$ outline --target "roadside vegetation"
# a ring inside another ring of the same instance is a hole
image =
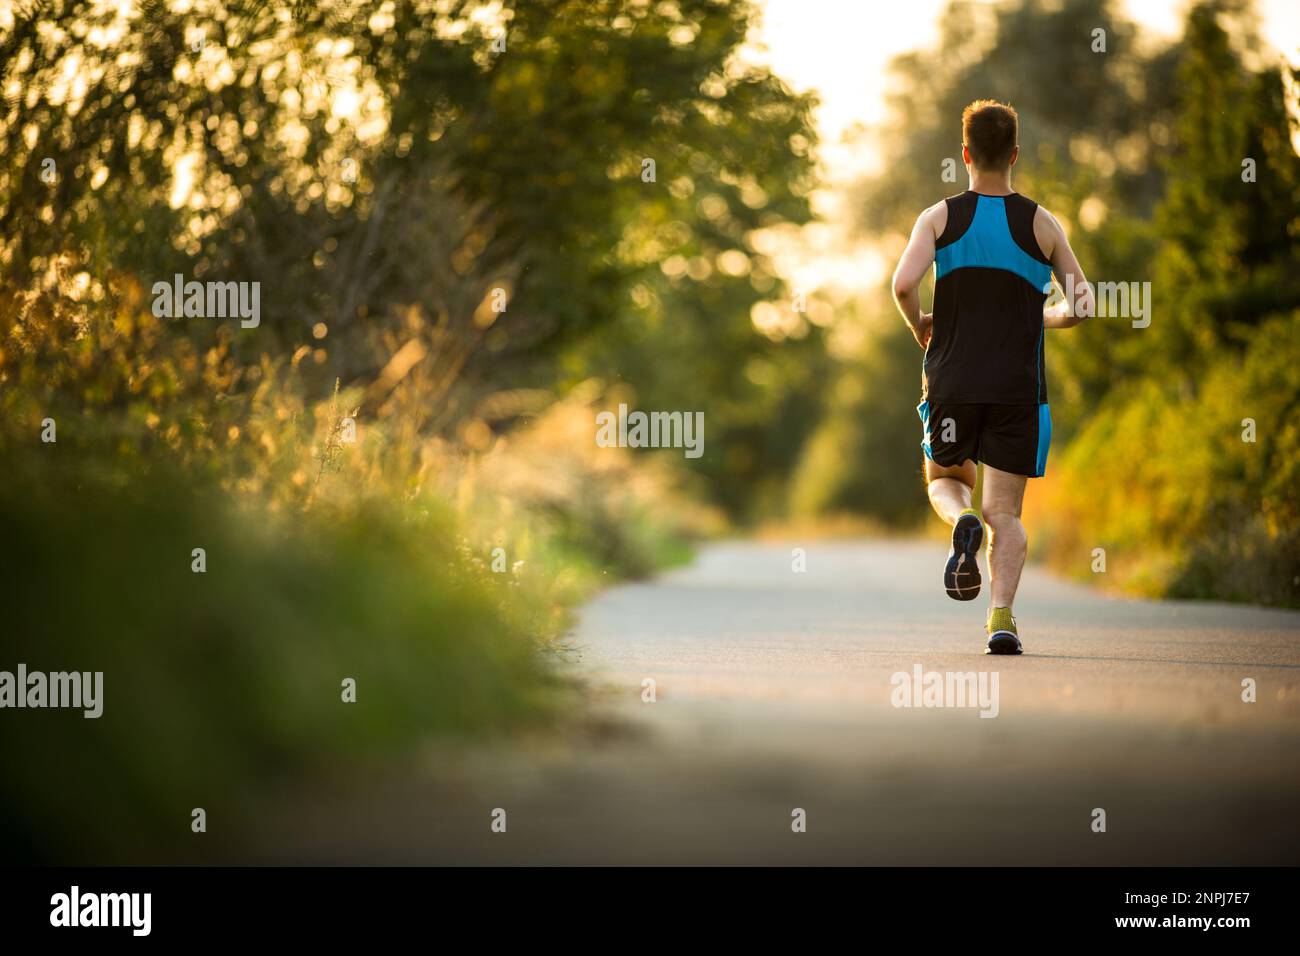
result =
[[[747,237],[761,222],[805,221],[812,138],[807,105],[762,69],[730,65],[750,10],[702,2],[627,8],[621,3],[285,3],[145,3],[125,22],[118,4],[66,1],[0,23],[0,461],[0,536],[7,596],[0,669],[104,672],[103,717],[65,710],[5,711],[0,813],[9,860],[149,860],[190,847],[193,807],[228,829],[267,787],[376,764],[429,740],[472,740],[544,729],[579,710],[561,663],[573,607],[600,586],[686,559],[692,541],[725,521],[676,450],[642,453],[595,444],[596,412],[652,395],[653,374],[632,385],[622,373],[707,307],[718,354],[686,353],[666,368],[744,410],[731,364],[773,345],[750,332],[749,306],[780,286]],[[181,281],[259,284],[259,316],[184,315],[161,307],[157,287]],[[710,412],[708,442],[724,441],[728,415]],[[613,328],[652,330],[617,346]],[[659,268],[674,255],[699,278]],[[656,158],[658,176],[642,179],[642,158]]]

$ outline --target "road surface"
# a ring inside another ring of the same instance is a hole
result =
[[[1300,613],[1240,606],[1118,599],[1027,568],[1016,609],[1026,653],[1019,658],[983,655],[984,601],[953,603],[939,585],[945,546],[922,540],[724,544],[706,547],[692,566],[604,592],[585,609],[572,640],[571,667],[589,686],[595,718],[531,745],[455,754],[431,752],[421,767],[366,782],[353,834],[337,832],[340,795],[304,812],[290,841],[294,860],[405,863],[896,864],[1300,864]],[[913,674],[998,673],[997,717],[981,717],[979,707],[896,707],[895,673]],[[491,832],[490,815],[505,810],[506,833]],[[795,572],[792,548],[806,550],[806,571]],[[1242,701],[1245,678],[1255,681],[1257,701]],[[655,702],[643,700],[646,680],[654,680]],[[797,810],[803,810],[804,833],[791,829]],[[364,807],[387,807],[378,824]]]

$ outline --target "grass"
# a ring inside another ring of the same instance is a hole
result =
[[[240,796],[266,781],[358,758],[379,759],[434,734],[483,735],[544,721],[563,704],[563,687],[543,650],[558,621],[541,596],[484,573],[463,558],[450,516],[432,506],[415,519],[372,501],[347,514],[320,512],[291,522],[255,521],[175,479],[156,479],[116,490],[81,478],[79,469],[44,470],[40,485],[8,481],[0,495],[0,531],[7,543],[6,577],[14,588],[4,645],[6,669],[104,671],[104,714],[86,721],[78,711],[25,711],[8,713],[3,818],[47,858],[92,851],[164,853],[187,834],[191,808],[202,807],[225,826],[240,812]],[[195,546],[206,549],[206,573],[190,570]],[[356,704],[341,700],[344,678],[356,681]]]
[[[342,438],[341,421],[360,407],[360,389],[325,389],[294,361],[236,359],[226,339],[202,347],[181,339],[128,304],[114,314],[28,309],[0,356],[0,453],[7,465],[0,491],[0,567],[10,594],[0,638],[0,670],[104,672],[104,716],[87,721],[79,710],[6,710],[0,723],[7,770],[0,778],[0,828],[10,862],[123,863],[196,859],[190,812],[203,807],[211,833],[235,834],[269,788],[393,762],[430,739],[479,740],[547,728],[581,706],[554,653],[575,606],[601,585],[685,559],[686,530],[708,518],[678,491],[668,463],[594,445],[594,392],[550,403],[530,420],[501,431],[479,423],[475,448],[412,428],[410,408],[428,401],[414,383],[399,383],[378,408],[358,415],[355,443]],[[58,421],[58,441],[39,440],[45,417]],[[355,680],[356,703],[343,701],[343,681]],[[205,551],[205,571],[191,569],[196,547]]]

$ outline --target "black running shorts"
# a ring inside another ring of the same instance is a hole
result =
[[[927,458],[942,466],[957,466],[968,460],[984,463],[1005,472],[1038,478],[1044,474],[1051,437],[1051,422],[1048,404],[1044,403],[1035,405],[950,403],[923,401],[916,407],[923,425],[922,447]]]

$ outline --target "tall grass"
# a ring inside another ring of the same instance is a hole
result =
[[[1109,396],[1055,464],[1055,474],[1026,499],[1026,521],[1037,538],[1036,549],[1060,569],[1075,576],[1154,596],[1208,598],[1300,607],[1300,401],[1294,387],[1294,359],[1300,352],[1300,316],[1292,315],[1261,324],[1244,356],[1226,351],[1190,393],[1155,376]],[[1106,551],[1105,574],[1093,572],[1093,549]]]
[[[40,294],[0,293],[0,447],[7,478],[0,486],[1,571],[10,589],[0,647],[0,669],[104,672],[104,716],[88,721],[77,711],[10,710],[1,724],[8,770],[0,781],[0,819],[9,859],[130,862],[192,858],[191,809],[203,807],[216,830],[240,819],[253,795],[284,777],[361,768],[435,736],[473,737],[546,725],[574,704],[552,654],[574,604],[601,583],[683,557],[685,527],[702,523],[662,461],[634,462],[626,452],[594,444],[594,382],[563,401],[539,394],[508,430],[475,417],[459,441],[420,432],[406,410],[425,399],[415,377],[388,382],[377,398],[372,380],[339,388],[318,374],[314,348],[289,356],[255,355],[227,329],[197,338],[149,315],[127,281],[111,308]],[[356,703],[341,699],[345,678],[356,681]],[[47,419],[55,420],[56,442],[40,440]],[[196,547],[205,550],[206,571],[192,570]]]

